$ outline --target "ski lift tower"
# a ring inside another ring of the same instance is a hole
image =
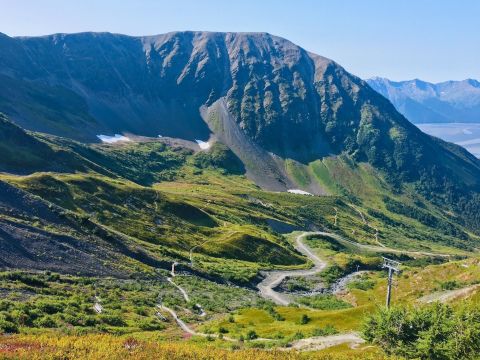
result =
[[[391,294],[391,290],[393,274],[395,272],[400,272],[400,267],[401,263],[397,261],[393,260],[383,257],[384,262],[382,268],[387,268],[388,270],[388,285],[387,289],[386,306],[388,309],[390,306]]]

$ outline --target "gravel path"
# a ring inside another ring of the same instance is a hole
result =
[[[446,255],[429,253],[427,252],[405,251],[377,246],[360,244],[343,238],[335,234],[324,232],[304,232],[295,238],[295,248],[311,260],[314,265],[311,269],[305,270],[296,270],[274,271],[267,272],[266,277],[257,285],[260,295],[265,298],[273,300],[276,304],[286,306],[292,302],[286,294],[279,293],[274,290],[286,277],[296,277],[316,275],[325,269],[327,265],[325,261],[319,258],[302,240],[309,235],[317,235],[328,236],[340,241],[346,242],[363,249],[378,252],[405,253],[435,256],[448,256]],[[346,343],[353,349],[366,342],[356,333],[350,333],[327,336],[306,338],[293,342],[289,348],[284,348],[284,350],[293,349],[303,351],[310,351],[319,350]],[[174,310],[163,305],[158,305],[159,309],[167,311],[184,331],[192,335],[207,337],[219,337],[215,334],[208,334],[196,332],[180,319]],[[470,287],[442,293],[435,297],[430,296],[425,302],[438,301],[446,301],[457,296],[462,296],[462,294],[467,294],[475,289],[480,285],[475,285]],[[363,272],[358,272],[346,276],[342,282],[338,287],[340,288]],[[172,278],[168,278],[169,282],[180,290],[186,301],[190,300],[185,290],[173,282]],[[175,277],[175,263],[172,267],[171,276]],[[224,340],[231,341],[237,341],[235,338],[223,337]],[[268,340],[270,339],[256,339],[256,341]],[[201,316],[205,315],[200,306],[202,312]]]
[[[341,334],[328,336],[314,337],[298,340],[292,343],[289,349],[293,349],[303,351],[311,351],[320,350],[345,343],[349,344],[350,348],[355,348],[362,344],[366,342],[356,333],[351,333]]]
[[[439,302],[443,303],[448,302],[452,300],[467,296],[471,294],[475,291],[480,288],[479,284],[474,285],[458,289],[452,290],[443,291],[429,294],[418,299],[417,301],[421,303],[427,303]]]
[[[286,306],[292,302],[287,295],[279,293],[274,290],[286,277],[292,277],[309,276],[314,275],[324,270],[327,264],[316,255],[307,245],[303,243],[302,239],[308,235],[323,234],[318,232],[304,232],[296,238],[296,249],[309,258],[313,262],[314,266],[313,268],[306,270],[272,271],[267,273],[267,276],[257,286],[262,297],[272,300],[277,304]]]

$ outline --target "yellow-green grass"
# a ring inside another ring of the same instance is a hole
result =
[[[228,335],[237,338],[244,336],[251,330],[255,331],[259,337],[264,338],[281,340],[294,338],[297,334],[300,338],[315,336],[318,329],[332,326],[341,333],[358,330],[361,326],[363,317],[371,311],[373,307],[371,305],[358,307],[333,311],[323,310],[315,310],[303,308],[291,307],[275,307],[276,312],[286,320],[281,321],[276,320],[269,314],[267,310],[255,308],[244,309],[240,310],[233,316],[234,322],[231,322],[231,317],[226,317],[220,320],[208,323],[201,327],[204,331],[210,331],[218,333],[221,328],[228,330]],[[307,324],[301,324],[302,315],[307,315],[310,319]]]
[[[134,359],[139,360],[155,359],[164,360],[182,360],[186,359],[205,360],[217,359],[230,360],[295,360],[299,359],[340,360],[358,359],[375,360],[386,358],[373,349],[359,350],[346,349],[339,347],[329,349],[325,352],[303,353],[295,351],[266,350],[249,348],[249,344],[236,343],[235,345],[224,341],[216,340],[210,342],[203,340],[199,343],[192,341],[160,341],[145,339],[143,335],[137,336],[88,335],[72,336],[64,336],[53,333],[47,333],[42,335],[28,335],[0,337],[0,358],[5,359],[52,360],[57,358],[76,360],[95,360],[99,359],[114,360]],[[221,342],[222,346],[217,345]],[[234,346],[235,350],[230,349]]]
[[[281,321],[277,320],[266,310],[259,308],[251,308],[238,310],[233,316],[233,321],[231,315],[205,324],[201,329],[217,332],[222,328],[228,330],[228,334],[235,337],[245,336],[249,330],[254,330],[261,337],[275,339],[286,339],[294,337],[299,332],[305,337],[313,336],[315,329],[323,328],[329,325],[334,326],[339,332],[360,331],[365,316],[370,314],[380,307],[384,306],[387,280],[384,272],[370,272],[368,277],[376,283],[373,288],[368,290],[350,289],[338,296],[355,306],[351,308],[338,310],[316,310],[299,307],[275,307],[275,311],[286,320]],[[431,265],[424,268],[408,268],[399,276],[395,277],[393,287],[392,303],[421,306],[417,301],[421,297],[441,290],[442,283],[455,280],[460,287],[480,283],[480,261],[475,258],[436,265]],[[480,302],[480,292],[474,292],[471,296],[471,301]],[[306,324],[302,324],[301,319],[305,313],[311,320]]]
[[[351,344],[339,344],[341,345],[334,346],[314,352],[306,352],[305,355],[308,356],[314,356],[317,354],[321,354],[326,357],[330,357],[332,360],[341,357],[348,359],[380,360],[390,359],[383,351],[376,346],[373,346],[370,344],[359,345],[352,348]]]
[[[308,168],[304,165],[288,158],[285,162],[285,169],[287,173],[299,186],[304,188],[308,186],[311,182],[310,174],[309,173]]]
[[[260,265],[268,268],[269,264],[286,265],[300,265],[306,261],[278,236],[263,228],[250,224],[252,217],[265,218],[265,214],[252,212],[247,201],[240,197],[229,194],[222,186],[231,187],[229,177],[224,177],[222,185],[200,186],[203,197],[199,198],[194,195],[197,191],[193,185],[191,192],[182,190],[180,195],[174,192],[167,192],[142,186],[123,179],[112,179],[94,174],[70,174],[38,173],[30,176],[22,176],[4,175],[3,179],[24,189],[47,199],[55,203],[112,229],[125,234],[155,253],[159,251],[159,246],[168,247],[181,256],[188,258],[190,249],[194,248],[196,252],[214,258],[222,258],[218,261],[228,264],[227,268],[235,269],[235,260],[245,260],[251,262],[250,266],[254,271],[251,276],[255,275]],[[182,189],[180,182],[175,189]]]
[[[1,175],[2,179],[78,213],[114,230],[125,234],[155,253],[166,253],[162,247],[168,247],[171,256],[187,259],[192,247],[202,259],[201,264],[206,264],[210,258],[213,267],[217,264],[225,264],[222,268],[234,273],[238,261],[247,261],[251,263],[249,274],[253,276],[260,268],[269,268],[273,265],[299,264],[298,257],[266,224],[266,219],[274,219],[288,224],[313,225],[341,234],[351,240],[367,244],[376,244],[374,237],[374,227],[380,228],[380,242],[400,248],[455,253],[466,252],[433,242],[435,235],[430,228],[404,216],[392,214],[386,210],[381,198],[391,192],[376,172],[367,165],[353,166],[345,158],[327,158],[322,161],[333,180],[348,190],[347,195],[335,196],[308,197],[291,194],[262,191],[244,176],[226,175],[212,169],[203,169],[199,175],[191,165],[186,164],[179,170],[183,175],[174,181],[162,182],[150,187],[142,186],[122,178],[111,178],[92,173],[76,174],[39,173],[29,176]],[[269,256],[261,256],[254,261],[245,255],[251,250],[246,246],[259,242],[257,248],[265,247],[274,251],[281,250],[281,263],[269,260]],[[390,227],[368,214],[364,204],[375,207],[395,220],[407,224],[406,230]],[[364,203],[353,207],[348,203],[348,193],[355,193]],[[334,225],[334,208],[338,209],[337,225]],[[364,224],[357,210],[361,211],[369,224]],[[397,200],[413,201],[402,195]],[[238,268],[244,268],[247,264],[238,262]]]
[[[478,258],[465,259],[467,260],[449,262],[444,264],[428,266],[422,269],[414,268],[407,269],[399,276],[395,276],[393,288],[393,301],[398,303],[407,304],[415,304],[416,300],[426,295],[442,290],[441,286],[448,281],[456,281],[459,287],[465,287],[473,284],[480,283],[480,263]],[[385,297],[387,284],[385,274],[377,273],[372,273],[370,277],[377,283],[373,289],[366,291],[356,289],[352,289],[347,297],[359,306],[370,304],[372,301],[381,306]]]

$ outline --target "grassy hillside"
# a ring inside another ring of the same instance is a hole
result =
[[[0,176],[5,181],[58,207],[59,211],[70,214],[80,220],[76,227],[85,227],[82,222],[88,221],[90,229],[100,227],[127,239],[160,260],[178,259],[185,263],[189,263],[190,251],[199,255],[198,270],[233,280],[251,281],[261,267],[301,265],[304,261],[284,239],[281,233],[289,229],[328,229],[355,241],[367,244],[378,244],[415,249],[458,252],[474,249],[477,237],[461,226],[456,218],[440,209],[412,191],[396,192],[382,176],[367,164],[356,165],[347,157],[332,157],[311,163],[308,167],[287,161],[286,165],[291,173],[304,182],[315,182],[330,192],[330,196],[314,197],[261,191],[243,176],[238,161],[224,145],[217,144],[208,152],[198,152],[152,140],[111,145],[86,145],[60,138],[25,132],[3,118],[2,126],[19,135],[11,138],[9,146],[17,148],[26,142],[27,159],[40,153],[40,148],[46,155],[34,167],[22,169],[32,174],[17,173],[13,170]],[[0,164],[6,169],[11,158],[5,157]],[[42,228],[47,228],[52,225],[46,221]],[[244,270],[236,272],[236,266]],[[56,161],[60,157],[64,162]]]
[[[363,272],[341,290],[333,295],[325,294],[310,295],[319,281],[329,281],[324,277],[319,279],[311,278],[290,279],[286,282],[296,282],[298,301],[306,307],[289,307],[265,305],[238,310],[222,319],[205,324],[203,328],[214,332],[223,331],[231,336],[237,337],[244,336],[250,331],[255,331],[261,338],[273,338],[280,342],[288,343],[298,338],[354,331],[361,331],[364,318],[384,305],[387,281],[387,273],[378,266],[382,255],[399,259],[403,262],[402,273],[394,277],[393,298],[395,305],[414,305],[418,306],[444,298],[455,306],[474,305],[480,291],[480,274],[478,257],[460,260],[435,258],[425,256],[388,253],[388,248],[383,252],[373,252],[355,247],[347,243],[339,243],[330,238],[313,237],[308,240],[314,248],[328,263],[328,269],[321,275],[329,275],[343,271],[349,266],[354,267],[345,273],[355,271],[357,263]],[[308,315],[308,322],[301,322],[303,315]]]
[[[333,352],[322,354],[278,351],[250,348],[238,349],[232,345],[234,351],[230,348],[218,348],[215,343],[205,342],[186,344],[180,341],[160,342],[156,339],[131,337],[121,337],[109,335],[65,336],[57,338],[46,336],[24,336],[7,339],[4,344],[6,349],[2,355],[6,359],[52,359],[59,353],[63,354],[70,359],[91,359],[106,358],[114,360],[133,359],[148,359],[155,358],[161,360],[177,360],[190,359],[207,360],[212,358],[230,360],[291,360],[304,359],[327,360],[345,360],[355,358],[356,352],[348,348],[340,349],[343,353]],[[366,349],[361,358],[369,360],[380,360],[385,358],[379,352]],[[92,350],[91,343],[99,345]]]
[[[387,281],[382,256],[401,261],[402,272],[393,278],[393,304],[422,308],[435,300],[451,304],[438,309],[449,313],[479,305],[480,161],[459,147],[423,134],[371,88],[331,60],[310,53],[284,39],[267,34],[181,32],[143,38],[104,33],[61,34],[39,38],[13,38],[0,34],[0,107],[14,118],[15,124],[0,115],[0,357],[13,358],[150,358],[327,358],[386,358],[380,342],[364,343],[360,336],[367,317],[383,307]],[[78,142],[97,140],[96,134],[126,134],[129,140],[111,144]],[[480,328],[471,334],[474,347],[479,343]],[[294,347],[312,352],[276,352]],[[299,188],[311,194],[289,193]]]
[[[262,190],[247,179],[237,158],[223,144],[215,144],[210,151],[196,151],[158,139],[142,139],[113,145],[88,145],[48,135],[26,132],[4,119],[2,127],[16,135],[7,139],[9,148],[25,152],[28,166],[15,168],[10,160],[16,156],[0,158],[0,239],[0,292],[0,326],[3,331],[21,333],[11,339],[0,337],[5,356],[23,358],[26,349],[42,345],[65,352],[62,344],[89,342],[96,335],[102,350],[125,356],[118,346],[131,341],[140,344],[135,356],[152,356],[167,342],[188,341],[188,347],[172,346],[170,356],[201,356],[207,344],[221,356],[267,358],[276,353],[249,349],[256,347],[274,348],[295,344],[299,339],[340,334],[361,329],[365,316],[382,306],[387,275],[380,269],[382,255],[403,261],[404,272],[395,279],[394,301],[399,304],[422,303],[434,299],[479,301],[477,284],[480,280],[476,255],[478,238],[452,213],[424,198],[408,184],[400,192],[368,163],[355,163],[347,155],[327,157],[305,165],[294,161],[284,162],[289,174],[305,185],[321,187],[329,192],[322,196],[307,196]],[[308,268],[311,262],[295,250],[292,231],[321,230],[333,233],[340,237],[308,236],[304,242],[329,264],[321,274],[304,278],[286,278],[276,290],[290,294],[294,301],[291,306],[278,306],[260,297],[255,288],[265,270]],[[367,345],[353,349],[344,344],[314,353],[313,357],[341,359],[367,355],[374,359],[383,357],[380,348]],[[159,304],[174,309],[182,320],[211,337],[186,337],[169,314],[159,308]],[[340,293],[326,294],[318,293],[319,286],[336,286],[338,280],[359,269],[365,273],[351,280]],[[173,263],[177,263],[174,285],[167,280]],[[79,346],[72,358],[84,356],[84,350]],[[291,352],[288,358],[304,358],[306,354]],[[102,305],[102,313],[94,311],[94,304]],[[188,301],[176,286],[181,286],[189,297]],[[213,339],[220,334],[233,340]],[[60,337],[58,344],[47,333]],[[153,348],[152,341],[163,344]],[[237,352],[222,352],[234,348]]]

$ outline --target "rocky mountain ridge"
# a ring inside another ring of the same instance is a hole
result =
[[[10,38],[4,35],[0,36],[0,109],[22,127],[88,142],[95,141],[98,134],[126,133],[154,137],[161,135],[190,140],[213,138],[227,145],[244,164],[248,176],[264,189],[280,191],[296,188],[319,194],[326,193],[325,187],[310,168],[310,163],[329,157],[346,156],[353,166],[367,162],[398,187],[412,182],[418,192],[439,204],[456,207],[456,212],[469,207],[470,221],[477,222],[477,216],[470,210],[477,207],[471,201],[480,188],[480,161],[461,148],[431,137],[421,132],[396,110],[390,102],[371,88],[366,82],[348,72],[333,61],[307,51],[285,39],[265,33],[175,32],[157,36],[137,37],[105,33],[58,34],[41,37]]]
[[[367,80],[370,86],[387,98],[394,104],[398,111],[414,123],[446,123],[450,122],[467,123],[480,121],[480,83],[476,80],[472,79],[468,79],[461,81],[448,81],[437,83],[430,83],[417,79],[406,81],[400,81],[396,82],[385,78],[376,77]]]

